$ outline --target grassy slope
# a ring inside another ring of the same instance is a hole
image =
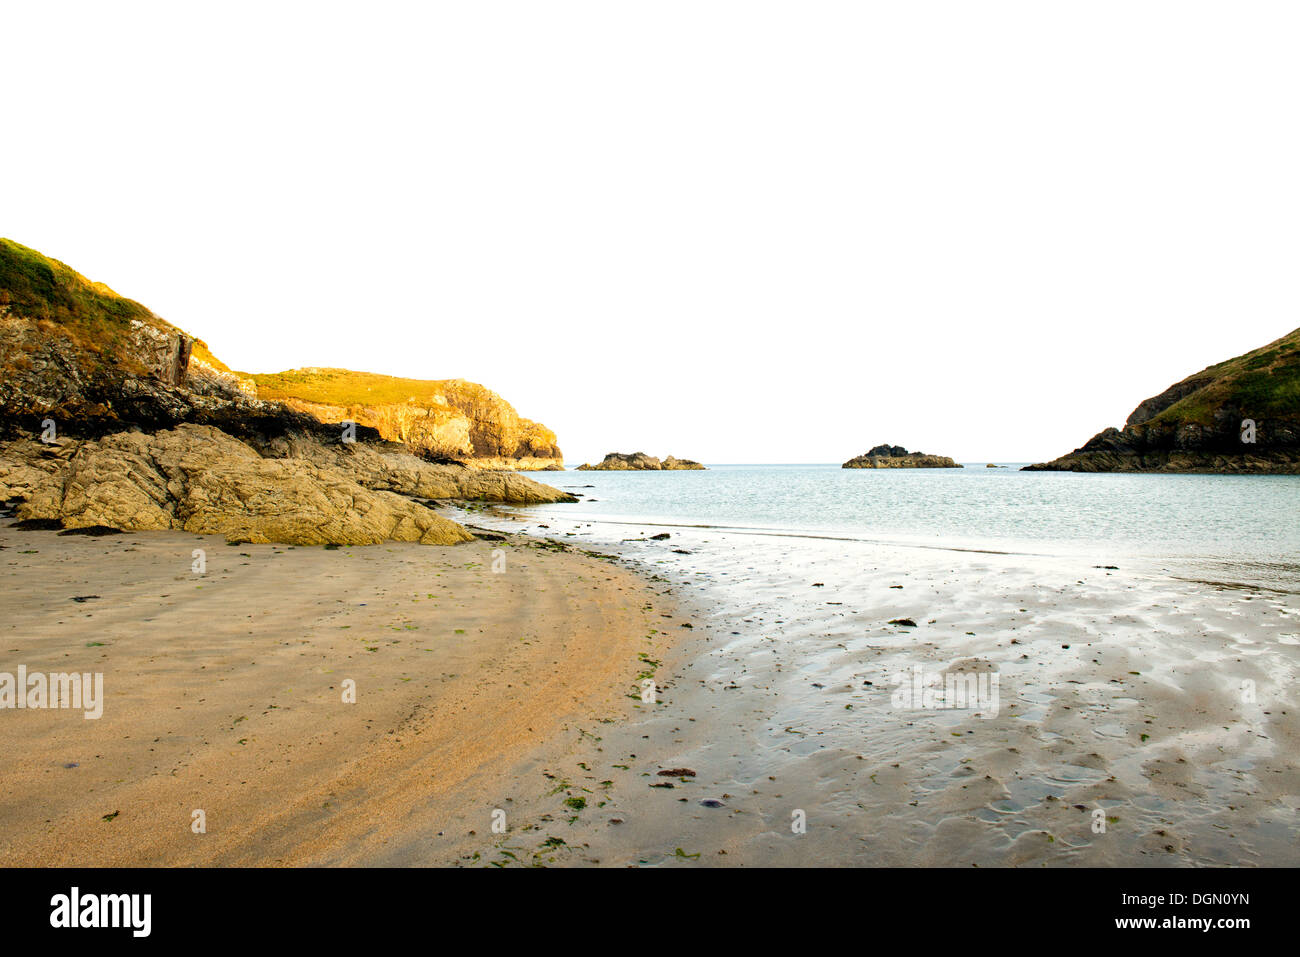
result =
[[[314,403],[342,406],[392,404],[440,404],[433,397],[445,396],[451,386],[460,385],[481,392],[484,399],[490,396],[489,390],[469,383],[458,383],[454,380],[443,381],[410,379],[341,369],[325,369],[305,370],[300,369],[268,374],[243,374],[257,382],[259,397],[274,399],[295,398]]]
[[[1212,374],[1214,380],[1149,420],[1153,424],[1176,424],[1191,423],[1210,425],[1215,410],[1229,403],[1255,418],[1300,416],[1300,328],[1268,345],[1211,367],[1187,379]]]
[[[119,348],[125,345],[131,322],[135,319],[175,333],[181,330],[155,315],[142,304],[119,295],[105,284],[91,281],[65,264],[11,240],[0,238],[0,306],[8,306],[16,314],[53,323],[85,350],[110,360],[124,359]],[[195,340],[193,354],[223,371],[229,370],[212,355],[203,342]]]
[[[55,323],[80,345],[91,352],[112,356],[123,341],[133,319],[156,321],[149,310],[141,304],[120,296],[104,284],[92,282],[63,263],[8,239],[0,239],[0,305],[8,305],[15,314]]]

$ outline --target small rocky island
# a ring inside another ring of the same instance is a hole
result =
[[[925,454],[921,452],[909,452],[905,447],[883,444],[875,447],[864,454],[851,459],[843,464],[841,468],[852,469],[917,468],[963,468],[950,457]]]
[[[583,464],[576,470],[585,471],[672,470],[706,470],[703,465],[695,461],[676,458],[670,455],[662,460],[639,452],[628,454],[611,452],[597,465]]]

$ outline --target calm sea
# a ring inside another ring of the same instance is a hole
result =
[[[1020,472],[1018,462],[992,469],[979,462],[956,470],[847,470],[834,465],[716,465],[703,472],[576,472],[536,474],[535,478],[583,496],[580,503],[527,509],[529,516],[588,523],[617,537],[619,525],[705,526],[716,529],[815,537],[849,538],[889,544],[1095,558],[1140,557],[1230,563],[1257,571],[1247,577],[1268,579],[1275,569],[1280,578],[1295,581],[1300,571],[1300,476],[1097,474]]]

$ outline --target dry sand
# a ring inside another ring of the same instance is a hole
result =
[[[94,538],[0,528],[0,593],[4,594],[0,670],[103,672],[106,703],[98,721],[71,710],[0,710],[0,865],[204,865],[423,864],[468,860],[491,843],[492,812],[500,807],[513,830],[518,815],[568,807],[545,766],[547,748],[567,745],[576,730],[627,719],[642,661],[672,637],[662,626],[672,607],[635,575],[598,558],[514,543],[479,542],[450,549],[400,544],[337,549],[240,545],[179,533],[134,533]],[[206,550],[206,573],[191,571],[195,547]],[[356,703],[343,703],[343,680],[355,680]],[[504,553],[505,572],[492,572],[494,549]],[[206,815],[206,833],[193,831],[196,809]]]

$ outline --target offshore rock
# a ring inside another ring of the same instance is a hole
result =
[[[853,458],[843,464],[841,468],[852,469],[915,468],[963,468],[950,457],[925,454],[921,452],[909,452],[905,447],[883,444],[873,448],[864,454]]]
[[[692,460],[678,459],[670,455],[664,461],[641,452],[625,453],[612,452],[607,454],[601,462],[595,465],[586,464],[579,466],[578,470],[590,471],[594,470],[615,471],[642,470],[704,470],[705,466]]]

